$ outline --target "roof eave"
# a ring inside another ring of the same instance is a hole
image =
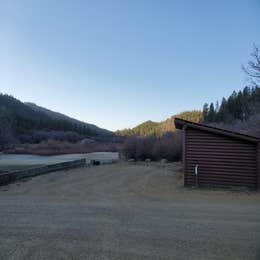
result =
[[[175,127],[178,129],[182,129],[184,126],[193,128],[209,132],[217,134],[231,137],[236,139],[240,139],[251,142],[258,143],[260,142],[260,140],[257,138],[252,136],[252,137],[238,133],[229,131],[224,129],[217,128],[208,126],[202,124],[196,123],[181,119],[177,118],[176,117],[174,121],[175,123]]]

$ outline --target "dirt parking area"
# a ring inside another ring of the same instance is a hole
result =
[[[65,171],[56,172],[9,185],[0,187],[0,259],[21,259],[25,260],[36,259],[100,259],[104,260],[161,259],[260,259],[260,194],[255,192],[243,192],[188,189],[183,187],[180,164],[134,163],[119,162],[115,164],[81,168]]]

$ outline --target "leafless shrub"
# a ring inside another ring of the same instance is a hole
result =
[[[65,141],[48,140],[35,144],[18,144],[11,148],[5,151],[5,152],[19,154],[17,153],[28,154],[48,155],[63,154],[83,153],[98,152],[114,152],[119,150],[119,147],[117,147],[117,144],[110,143],[106,143],[94,142],[87,145],[81,142],[74,143]]]
[[[150,158],[153,160],[157,160],[166,159],[169,161],[180,161],[181,157],[182,137],[181,132],[177,131],[173,133],[167,133],[160,137],[151,136],[149,137],[140,137],[134,136],[127,138],[123,146],[122,151],[123,156],[127,159],[133,158],[136,160],[145,160],[146,158]]]

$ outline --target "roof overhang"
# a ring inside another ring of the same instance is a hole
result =
[[[260,139],[256,137],[228,130],[211,126],[204,124],[200,123],[196,123],[178,118],[175,118],[174,120],[175,126],[177,129],[189,128],[197,129],[208,132],[220,135],[222,135],[237,139],[243,140],[251,142],[258,143],[260,142]]]

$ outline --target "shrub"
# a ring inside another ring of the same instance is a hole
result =
[[[127,138],[123,146],[122,151],[123,156],[127,159],[133,158],[137,160],[144,160],[148,158],[155,160],[167,159],[169,161],[179,161],[181,158],[182,139],[182,135],[180,131],[176,131],[173,133],[167,133],[160,137],[152,136],[146,137],[134,136]]]

